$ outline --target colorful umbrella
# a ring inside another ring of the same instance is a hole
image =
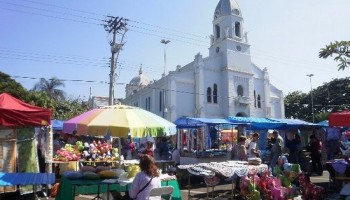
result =
[[[108,132],[110,136],[119,137],[127,137],[130,132],[131,137],[138,137],[136,138],[144,137],[148,135],[153,137],[171,135],[176,134],[176,125],[152,113],[136,107],[121,105],[116,105],[114,106],[107,106],[91,110],[64,122],[63,131],[69,133],[76,131],[78,135],[84,134],[95,135],[106,135]]]

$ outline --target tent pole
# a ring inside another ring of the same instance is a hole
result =
[[[121,155],[122,157],[121,150],[121,139],[122,138],[118,137],[118,145],[119,159],[119,169],[121,169],[121,164],[122,166],[121,159]]]

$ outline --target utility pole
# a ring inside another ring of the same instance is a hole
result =
[[[166,78],[166,47],[169,42],[170,44],[170,40],[161,39],[163,40],[159,41],[163,44],[164,44],[164,71],[162,75],[165,79],[164,78],[165,85],[164,87],[168,86],[167,85]],[[167,111],[165,102],[166,100],[166,91],[167,90],[163,89],[163,103],[162,107],[163,115],[162,113],[163,118],[165,118],[165,114]]]
[[[163,40],[159,41],[163,44],[164,44],[164,69],[163,76],[167,75],[166,74],[166,46],[169,42],[170,44],[170,40],[161,39]]]
[[[123,45],[123,39],[125,34],[127,30],[126,25],[127,25],[126,20],[127,19],[119,18],[120,17],[107,16],[108,18],[109,19],[105,20],[106,24],[104,24],[104,28],[108,33],[112,33],[113,34],[113,38],[110,42],[112,56],[111,58],[110,73],[109,94],[109,105],[114,105],[114,94],[115,76],[115,72],[118,56],[121,49]],[[124,31],[120,44],[117,43],[117,35],[120,31]],[[117,54],[116,56],[114,55]]]
[[[305,75],[308,76],[310,78],[310,82],[311,90],[310,89],[311,102],[312,116],[312,121],[314,124],[314,109],[313,98],[312,83],[312,76],[314,76],[314,74],[307,74],[309,75]]]

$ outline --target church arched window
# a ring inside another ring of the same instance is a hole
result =
[[[241,37],[241,26],[239,22],[235,22],[235,36],[240,37]]]
[[[220,26],[219,25],[215,25],[216,37],[216,39],[219,39],[220,37]]]
[[[210,87],[208,87],[207,90],[207,102],[209,103],[213,102],[211,100],[211,93],[212,91]]]
[[[163,92],[160,92],[159,95],[159,110],[161,113],[163,106]]]
[[[217,103],[217,84],[214,84],[213,87],[213,103]]]
[[[255,109],[257,106],[256,93],[255,89],[254,91],[254,105]]]
[[[237,96],[243,96],[243,86],[242,85],[238,85],[237,88]]]
[[[258,108],[261,108],[261,96],[259,95],[258,94],[257,99]]]

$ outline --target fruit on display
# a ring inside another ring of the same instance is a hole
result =
[[[130,165],[128,168],[128,173],[127,178],[131,178],[135,177],[137,173],[141,171],[140,167],[137,165]]]
[[[60,161],[65,162],[72,161],[76,161],[80,160],[81,156],[81,154],[76,145],[66,144],[64,147],[58,150],[57,150],[56,154],[53,159],[55,161]]]

